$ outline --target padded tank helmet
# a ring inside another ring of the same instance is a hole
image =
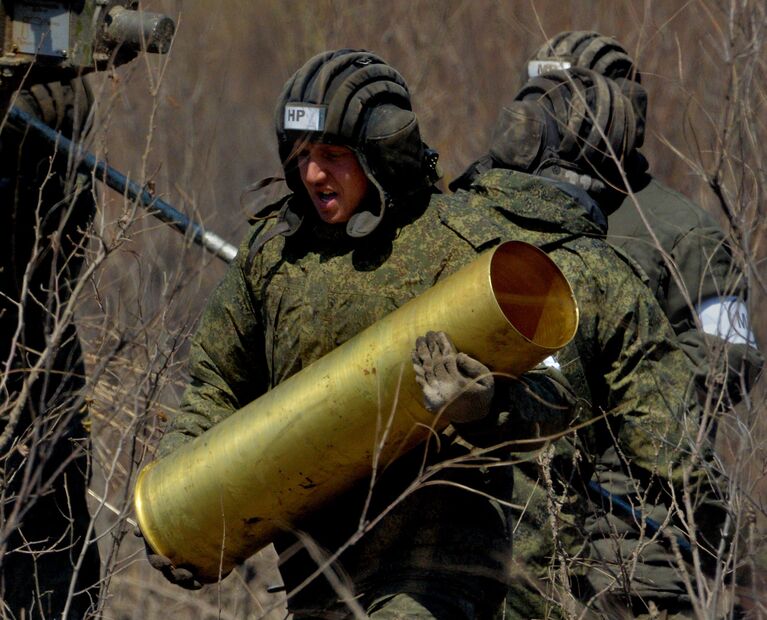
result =
[[[528,77],[534,78],[554,70],[563,70],[575,67],[593,70],[608,78],[628,78],[641,83],[641,76],[632,59],[616,39],[591,31],[565,31],[554,36],[545,43],[528,63]]]
[[[502,110],[493,133],[490,154],[496,165],[534,173],[555,166],[610,180],[615,179],[618,171],[613,154],[620,160],[636,147],[636,121],[633,107],[614,82],[593,71],[577,68],[552,72],[529,80],[517,94],[514,101]]]
[[[377,227],[388,208],[400,198],[430,186],[437,180],[436,165],[437,155],[421,141],[417,119],[412,109],[410,94],[406,83],[400,74],[379,57],[365,50],[341,49],[320,54],[312,58],[288,80],[278,100],[276,111],[276,130],[280,156],[288,186],[297,194],[305,192],[297,166],[295,148],[305,141],[345,145],[353,150],[373,187],[377,189],[380,200],[375,204],[354,214],[347,224],[347,233],[354,237],[364,237]]]
[[[535,54],[527,66],[527,77],[532,78],[544,75],[552,71],[565,70],[577,67],[594,71],[616,82],[625,96],[632,102],[637,123],[637,149],[643,143],[645,122],[647,111],[647,93],[641,85],[641,75],[633,60],[624,47],[614,38],[592,31],[564,31],[549,39]]]

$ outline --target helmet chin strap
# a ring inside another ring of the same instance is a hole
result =
[[[362,238],[367,236],[373,232],[378,226],[383,218],[383,213],[376,215],[369,211],[362,211],[353,215],[346,224],[346,233],[349,237],[356,238]]]
[[[539,169],[535,174],[556,181],[567,183],[584,191],[597,203],[601,212],[606,216],[612,214],[622,201],[627,193],[609,182],[574,169],[563,166],[561,162],[552,162],[550,159],[546,166]]]
[[[557,186],[569,195],[575,198],[578,203],[583,207],[591,220],[601,228],[603,232],[607,230],[608,225],[606,215],[602,205],[602,201],[598,200],[599,194],[605,190],[605,184],[599,180],[571,169],[567,169],[557,164],[553,164],[546,168],[538,170],[535,174]]]
[[[346,225],[346,234],[353,238],[363,238],[372,233],[379,225],[383,219],[387,209],[391,203],[386,192],[373,175],[364,156],[359,149],[353,149],[370,185],[369,195],[365,197],[355,213],[351,216]]]
[[[544,167],[540,168],[535,174],[548,178],[565,182],[584,190],[593,196],[597,196],[605,191],[607,187],[604,182],[589,175],[565,166],[560,161],[552,162],[549,160]]]

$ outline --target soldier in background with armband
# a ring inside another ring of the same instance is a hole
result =
[[[533,78],[554,71],[578,67],[592,70],[613,80],[632,103],[637,121],[636,148],[625,153],[623,169],[630,185],[627,189],[619,174],[605,179],[596,199],[608,217],[608,241],[628,254],[641,265],[648,277],[648,284],[664,310],[688,355],[696,364],[700,387],[705,392],[714,387],[713,401],[717,400],[723,387],[727,401],[733,404],[739,402],[752,385],[763,364],[750,324],[747,306],[747,281],[734,261],[724,233],[711,215],[684,196],[661,183],[651,174],[648,162],[638,150],[644,139],[648,96],[641,84],[641,74],[626,50],[615,39],[588,31],[567,31],[558,34],[545,43],[528,63],[528,77]],[[726,385],[715,388],[721,368],[726,379]]]
[[[517,526],[516,559],[540,580],[536,587],[525,579],[514,582],[506,610],[512,618],[546,617],[561,605],[548,585],[553,565],[569,554],[573,562],[568,569],[581,564],[583,583],[574,580],[574,592],[582,602],[595,597],[596,607],[609,618],[614,604],[642,618],[650,601],[660,609],[687,618],[692,610],[685,582],[685,577],[666,541],[638,525],[643,520],[638,514],[663,524],[669,515],[669,500],[647,492],[646,481],[634,477],[626,466],[633,456],[612,447],[591,452],[595,460],[592,479],[570,475],[566,468],[567,442],[561,442],[552,466],[561,480],[568,480],[574,494],[565,494],[564,508],[584,516],[581,527],[565,527],[559,536],[560,551],[541,532],[549,520],[549,500],[541,490],[543,481],[537,468],[521,465],[515,478],[515,504],[527,507]],[[483,171],[500,168],[533,173],[579,198],[601,237],[612,223],[610,214],[621,179],[621,164],[636,154],[636,147],[641,144],[642,124],[631,101],[623,95],[619,85],[596,72],[578,67],[556,70],[552,69],[542,76],[531,78],[499,115],[488,154],[473,164],[450,187],[471,189]],[[714,514],[705,514],[717,496],[713,487],[699,509],[686,518],[709,531],[709,547],[717,545],[717,527],[722,521],[721,503]],[[581,432],[576,449],[588,453],[592,438]],[[698,359],[684,348],[696,365],[700,395],[702,386]],[[708,337],[694,329],[689,337],[701,340]],[[618,253],[636,264],[627,251]],[[591,406],[604,408],[597,398]],[[699,416],[708,425],[712,418]],[[720,260],[727,257],[719,247]],[[568,375],[574,386],[579,381]],[[577,516],[566,524],[578,523]],[[617,591],[617,602],[610,600]]]

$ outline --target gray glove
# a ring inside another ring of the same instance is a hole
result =
[[[202,585],[194,576],[190,570],[180,567],[174,567],[170,559],[153,551],[143,536],[139,528],[137,526],[134,530],[134,535],[141,539],[144,543],[147,560],[152,567],[161,572],[168,581],[185,589],[192,590],[200,589]]]
[[[430,332],[423,337],[417,338],[412,356],[416,379],[423,391],[425,409],[433,413],[441,413],[449,421],[458,423],[476,421],[488,415],[494,394],[494,379],[488,368],[478,361],[463,353],[458,352],[445,332]]]

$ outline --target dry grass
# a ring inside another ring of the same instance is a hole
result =
[[[375,51],[400,70],[410,84],[425,139],[439,151],[447,182],[485,149],[498,110],[521,86],[524,60],[549,36],[563,29],[593,29],[616,36],[638,60],[651,101],[645,152],[657,176],[705,207],[733,232],[733,247],[751,282],[751,306],[760,342],[767,343],[767,317],[759,312],[767,293],[764,198],[766,45],[763,0],[569,1],[421,0],[417,2],[331,1],[191,2],[145,1],[145,8],[165,11],[177,20],[178,34],[168,57],[145,57],[114,72],[94,75],[100,125],[93,145],[98,154],[235,244],[246,231],[247,207],[240,207],[240,193],[248,183],[279,172],[273,129],[273,105],[284,80],[310,55],[334,47],[362,47]],[[130,492],[139,464],[151,456],[162,422],[178,406],[189,336],[208,296],[223,273],[224,266],[152,219],[131,210],[120,197],[104,191],[96,227],[114,249],[92,278],[77,315],[92,370],[105,366],[93,379],[89,395],[97,473],[91,489],[114,509],[100,508],[96,523],[106,572],[102,613],[107,618],[282,618],[280,595],[267,594],[265,588],[279,580],[267,550],[220,584],[193,595],[169,585],[145,563],[141,549],[129,532]],[[746,509],[764,517],[763,391],[755,390],[753,401],[729,421],[721,438]],[[121,221],[131,224],[119,241],[114,235]]]

